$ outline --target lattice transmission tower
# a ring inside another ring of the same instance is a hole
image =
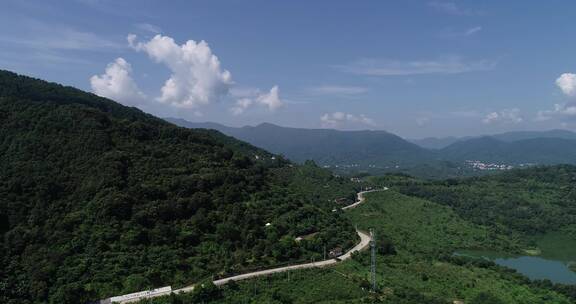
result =
[[[377,285],[376,282],[376,244],[375,235],[373,229],[370,229],[370,233],[371,241],[370,239],[371,255],[371,268],[370,266],[371,278],[372,292],[376,292]]]

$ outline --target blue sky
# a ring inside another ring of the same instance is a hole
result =
[[[576,2],[568,0],[532,1],[409,1],[219,1],[160,1],[146,0],[122,1],[100,0],[41,1],[7,0],[0,4],[0,68],[70,85],[102,95],[162,117],[171,116],[196,121],[213,121],[234,126],[267,122],[296,127],[354,129],[383,129],[408,137],[477,135],[513,130],[539,130],[557,128],[576,129],[576,44],[574,40]]]

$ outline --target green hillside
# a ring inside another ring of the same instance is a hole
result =
[[[576,232],[576,190],[574,182],[576,181],[576,166],[564,165],[564,166],[540,167],[518,170],[514,170],[495,175],[465,179],[430,182],[415,180],[402,180],[397,183],[397,189],[407,195],[415,196],[433,201],[450,207],[465,219],[476,223],[493,227],[508,235],[514,234],[527,237],[563,229]],[[380,182],[389,183],[385,178]],[[576,237],[576,233],[571,233]]]
[[[375,234],[389,238],[398,251],[404,251],[425,256],[436,256],[444,254],[450,254],[457,249],[466,248],[479,248],[513,250],[516,245],[513,240],[498,234],[484,226],[474,224],[464,220],[454,212],[451,208],[425,200],[400,194],[394,191],[386,191],[369,194],[370,201],[374,202],[353,210],[349,214],[352,220],[361,229],[367,230],[371,227],[375,227]]]
[[[334,198],[354,196],[355,186],[310,164],[304,168],[293,165],[279,157],[214,131],[184,129],[142,112],[76,89],[0,71],[0,253],[0,303],[79,303],[164,285],[181,286],[194,283],[205,278],[319,256],[323,246],[351,246],[357,238],[350,222],[329,210],[335,207]],[[295,243],[293,237],[312,232],[319,232],[311,241]],[[317,185],[333,190],[313,195],[310,189]],[[307,175],[306,186],[302,185],[301,169],[316,173]]]
[[[573,303],[574,298],[567,296],[575,290],[557,285],[555,290],[549,285],[531,282],[516,272],[498,266],[488,261],[452,256],[454,250],[464,248],[481,248],[514,251],[518,244],[489,226],[478,225],[465,220],[450,208],[427,200],[411,197],[390,190],[385,192],[369,193],[365,203],[346,213],[360,229],[374,228],[377,236],[377,293],[369,293],[370,253],[366,252],[355,255],[352,260],[324,269],[299,270],[231,284],[219,289],[157,299],[146,302],[157,304],[220,303],[398,303],[403,304],[440,303],[444,304],[459,301],[476,304],[492,304],[503,303],[510,304]]]

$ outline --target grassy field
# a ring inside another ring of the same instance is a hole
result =
[[[526,249],[534,249],[537,245],[538,237],[552,232],[562,232],[576,240],[576,191],[574,191],[574,181],[576,181],[576,166],[554,166],[552,167],[540,167],[518,170],[513,170],[489,176],[463,179],[452,179],[440,181],[423,180],[399,175],[392,175],[368,178],[376,186],[385,185],[403,194],[428,200],[451,208],[466,221],[489,227],[503,235],[514,236]]]
[[[350,210],[347,214],[358,227],[365,230],[373,227],[377,235],[382,235],[391,240],[398,251],[429,256],[444,254],[451,254],[454,250],[463,248],[490,249],[513,251],[519,250],[514,241],[504,236],[497,234],[486,227],[473,224],[462,219],[450,208],[425,200],[403,195],[394,191],[367,193],[368,203],[357,208]]]

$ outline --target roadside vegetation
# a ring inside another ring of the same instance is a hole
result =
[[[163,304],[195,303],[202,301],[209,303],[419,303],[451,303],[458,300],[468,303],[535,303],[572,303],[576,297],[574,288],[569,286],[553,285],[548,282],[532,282],[514,271],[499,266],[489,261],[453,256],[452,252],[459,248],[485,248],[515,250],[514,241],[495,234],[489,228],[465,221],[449,208],[426,200],[406,196],[393,191],[368,193],[366,203],[346,213],[360,229],[375,228],[378,239],[377,272],[378,292],[370,293],[369,273],[370,261],[369,252],[355,254],[353,259],[329,268],[298,271],[238,282],[218,289],[208,298],[201,298],[206,293],[199,291],[191,294],[167,297],[151,300],[146,303]]]

